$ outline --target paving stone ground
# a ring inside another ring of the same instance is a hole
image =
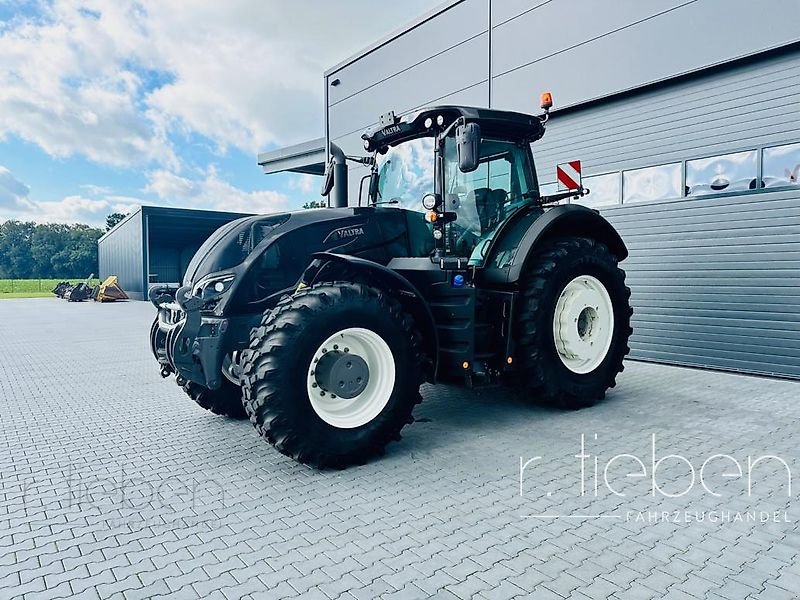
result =
[[[282,598],[574,598],[775,599],[800,597],[800,510],[795,487],[787,491],[787,468],[796,471],[800,457],[800,385],[793,382],[631,362],[605,402],[591,409],[569,413],[528,404],[499,389],[478,391],[426,386],[416,422],[380,461],[342,472],[317,472],[288,460],[258,438],[250,424],[213,416],[194,405],[171,380],[161,380],[145,340],[154,311],[146,302],[106,305],[42,300],[0,300],[0,598]],[[656,459],[679,454],[658,464],[653,485],[653,442]],[[582,496],[580,454],[585,454]]]

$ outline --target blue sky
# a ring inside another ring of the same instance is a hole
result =
[[[322,71],[439,3],[435,0],[410,0],[398,3],[377,3],[367,0],[340,0],[336,2],[259,0],[189,0],[182,2],[126,0],[0,0],[0,221],[11,218],[47,222],[82,222],[101,226],[107,214],[145,204],[259,212],[297,208],[305,201],[318,198],[318,179],[294,174],[263,175],[256,163],[256,153],[322,136],[323,122]]]

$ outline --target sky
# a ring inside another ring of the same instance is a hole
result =
[[[263,213],[300,207],[306,201],[319,199],[319,178],[294,174],[264,175],[256,161],[257,153],[323,136],[323,71],[439,4],[441,0],[406,0],[386,3],[373,0],[166,0],[0,0],[0,221],[10,219],[102,225],[110,212],[128,212],[140,204]]]

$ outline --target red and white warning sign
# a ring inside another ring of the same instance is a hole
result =
[[[580,159],[557,165],[557,173],[558,187],[559,191],[578,189],[582,187],[581,174],[581,164]]]

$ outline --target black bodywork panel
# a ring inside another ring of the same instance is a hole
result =
[[[522,209],[508,219],[488,250],[484,268],[478,272],[476,280],[479,284],[489,286],[504,286],[517,283],[523,274],[526,261],[535,247],[543,240],[561,235],[584,236],[603,242],[620,261],[628,256],[627,248],[616,230],[596,211],[577,204],[569,204],[546,209],[533,205]]]
[[[216,315],[261,312],[276,300],[274,296],[293,289],[315,252],[325,251],[360,257],[385,265],[393,256],[428,255],[433,247],[429,229],[421,213],[392,208],[352,207],[336,209],[317,209],[240,219],[223,227],[200,248],[187,269],[184,285],[195,287],[204,279],[229,273],[235,277],[231,288],[213,309]]]

